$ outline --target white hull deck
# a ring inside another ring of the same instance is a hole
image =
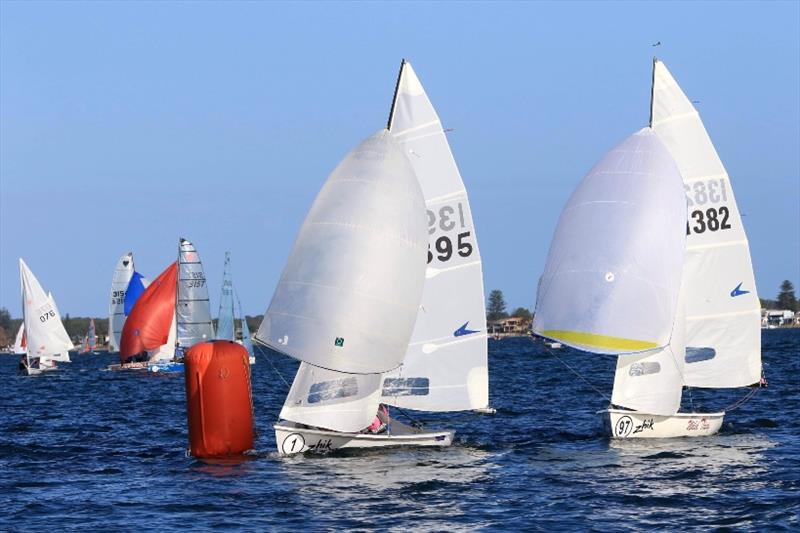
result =
[[[317,428],[313,428],[287,421],[282,421],[274,425],[278,452],[282,455],[290,455],[307,452],[323,453],[339,449],[350,448],[370,448],[412,446],[419,447],[446,447],[452,444],[454,432],[445,430],[441,431],[428,431],[417,429],[393,420],[390,425],[390,431],[381,434],[363,433],[345,433]]]
[[[184,368],[183,363],[166,361],[157,363],[151,362],[138,362],[119,364],[113,364],[108,366],[105,370],[112,371],[140,371],[161,372],[182,372]]]
[[[609,409],[597,412],[603,417],[606,430],[612,438],[660,438],[709,436],[717,433],[721,427],[724,418],[725,412],[709,413],[677,413],[671,416],[656,415],[621,409]]]

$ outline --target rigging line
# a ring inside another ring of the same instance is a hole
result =
[[[274,364],[273,365],[272,359],[269,353],[270,350],[268,345],[259,340],[257,337],[253,337],[253,342],[260,345],[268,349],[261,352],[265,352],[266,358],[270,365],[274,371],[280,378],[286,386],[287,392],[291,389],[291,386],[286,380]]]
[[[755,386],[746,393],[744,397],[740,398],[740,399],[724,409],[725,413],[736,409],[740,407],[746,403],[757,393],[761,386]]]
[[[611,403],[611,399],[604,393],[585,378],[581,374],[562,359],[551,349],[545,344],[544,346],[546,352],[556,358],[560,362],[568,369],[601,396]],[[536,344],[533,337],[529,337],[532,344]]]
[[[414,426],[419,428],[423,428],[425,424],[414,418],[410,415],[404,410],[392,404],[390,407],[397,410],[411,422]]]

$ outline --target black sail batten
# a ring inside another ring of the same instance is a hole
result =
[[[401,81],[406,60],[402,58],[400,68],[398,74],[394,93],[391,106],[390,112],[387,123],[387,130],[391,130],[399,90],[399,86]]]
[[[653,127],[654,109],[653,110],[654,102],[654,97],[655,75],[656,65],[658,61],[657,57],[654,56],[653,59],[652,69],[651,86],[650,113],[649,122],[649,127],[651,128]]]

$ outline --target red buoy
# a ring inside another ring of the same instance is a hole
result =
[[[193,456],[202,458],[237,455],[254,448],[254,432],[250,377],[249,355],[245,347],[230,341],[218,340],[196,344],[189,349],[185,356],[185,374],[190,451]]]

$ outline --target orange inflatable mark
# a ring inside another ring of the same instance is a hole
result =
[[[250,377],[249,355],[245,347],[230,341],[218,340],[196,344],[189,349],[185,356],[185,372],[190,451],[193,456],[201,458],[237,455],[254,448],[254,432]]]

